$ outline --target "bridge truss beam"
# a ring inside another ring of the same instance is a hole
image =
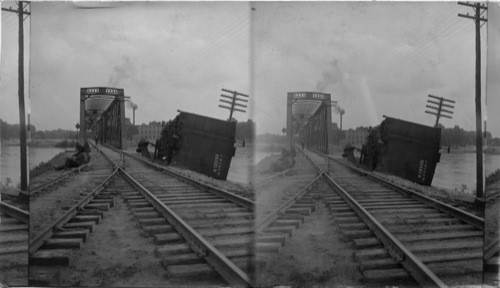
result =
[[[330,94],[314,92],[289,92],[287,96],[287,125],[286,129],[287,149],[291,149],[295,143],[297,138],[299,138],[299,142],[305,144],[309,148],[313,148],[325,153],[330,153],[332,136],[331,98]]]
[[[93,134],[101,143],[111,145],[116,148],[120,149],[124,149],[125,125],[125,98],[123,89],[102,87],[94,87],[90,88],[81,88],[80,101],[80,133],[79,138],[82,143],[87,139],[87,133],[91,130]]]

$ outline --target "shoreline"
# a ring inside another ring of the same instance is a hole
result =
[[[407,188],[437,200],[474,214],[484,217],[484,211],[479,211],[474,208],[475,195],[468,193],[458,191],[451,188],[432,186],[424,186],[396,176],[379,172],[366,171],[372,173],[388,181]],[[260,170],[265,170],[269,169],[269,163],[278,158],[277,156],[268,156],[263,159],[253,166],[253,180],[255,180],[254,184],[257,189],[262,186],[281,178],[279,176],[280,172],[271,173],[270,171],[265,172]]]
[[[27,142],[27,147],[39,147],[60,148],[71,148],[75,146],[76,140],[74,139],[29,139]],[[3,146],[20,146],[20,141],[16,139],[15,140],[11,139],[7,140],[1,140],[0,143]]]

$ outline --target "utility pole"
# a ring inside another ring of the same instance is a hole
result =
[[[453,110],[454,106],[447,104],[443,103],[446,102],[454,104],[456,102],[455,101],[432,95],[427,95],[432,99],[428,99],[427,102],[431,104],[438,105],[436,108],[436,106],[426,105],[426,107],[434,110],[436,111],[430,111],[426,110],[425,113],[429,114],[436,115],[436,119],[435,126],[433,126],[437,128],[439,123],[439,119],[443,117],[451,119],[452,117],[443,113],[448,113],[453,114],[453,111],[443,109],[443,107],[452,108]],[[440,102],[438,102],[434,101],[436,100]]]
[[[23,1],[19,1],[17,10],[10,8],[2,8],[2,11],[17,13],[19,22],[19,36],[18,43],[19,41],[18,72],[18,89],[19,107],[20,129],[20,136],[21,168],[21,191],[26,192],[28,191],[28,176],[26,132],[25,106],[24,95],[24,32],[23,25],[25,15],[30,15],[30,12],[24,10],[25,6]],[[29,2],[25,5],[28,6]]]
[[[476,45],[475,44],[476,56],[475,88],[476,128],[476,179],[476,201],[484,201],[483,172],[483,154],[482,131],[481,92],[481,50],[480,33],[481,23],[487,21],[487,18],[481,18],[482,10],[487,10],[487,7],[478,2],[474,3],[464,2],[458,2],[459,5],[470,7],[474,8],[475,16],[460,14],[457,15],[460,17],[471,19],[475,21]]]
[[[219,107],[230,110],[230,113],[229,120],[227,121],[231,121],[233,114],[234,111],[242,112],[246,112],[246,110],[236,108],[236,106],[247,108],[247,106],[242,104],[237,103],[237,101],[248,102],[248,100],[239,98],[236,96],[240,96],[248,98],[250,96],[249,95],[238,92],[225,89],[222,89],[223,92],[225,92],[233,94],[232,96],[224,95],[226,94],[221,94],[220,96],[227,99],[230,99],[230,101],[224,99],[220,99],[219,101],[230,105],[229,107],[224,105],[219,104],[218,107]]]

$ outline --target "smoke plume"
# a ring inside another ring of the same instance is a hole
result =
[[[129,109],[130,108],[134,110],[136,110],[138,107],[139,106],[130,100],[128,102]]]
[[[345,114],[345,109],[344,109],[337,104],[334,107],[333,105],[334,109],[334,113],[335,112],[341,115]]]
[[[321,75],[321,79],[316,85],[316,89],[315,91],[324,93],[328,87],[330,87],[334,86],[341,81],[343,77],[343,73],[340,67],[339,66],[338,59],[335,59],[330,62],[328,69],[324,70]]]
[[[130,59],[127,55],[126,55],[122,57],[122,63],[118,65],[113,69],[113,73],[108,82],[109,86],[112,87],[118,87],[119,85],[123,85],[122,83],[127,80],[131,80],[133,75],[135,74],[136,70],[133,64]]]

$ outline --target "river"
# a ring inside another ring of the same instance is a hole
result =
[[[20,182],[20,146],[8,146],[3,144],[1,145],[0,164],[0,183],[5,184],[10,181],[10,186],[17,187]],[[30,147],[28,152],[29,156],[29,165],[31,169],[42,162],[46,162],[51,159],[56,155],[66,150],[64,148],[46,147]]]
[[[440,163],[438,163],[436,169],[432,184],[434,187],[463,191],[473,195],[476,188],[476,153],[453,153],[447,154],[443,153],[441,157]],[[484,154],[484,160],[485,176],[487,176],[494,172],[495,170],[500,169],[500,155],[492,154]]]
[[[437,165],[432,184],[435,187],[468,192],[472,194],[475,189],[476,167],[476,153],[451,153],[441,155],[441,161]],[[257,163],[269,155],[278,153],[256,151],[252,153],[254,146],[250,144],[245,147],[238,146],[236,149],[236,155],[233,157],[227,179],[233,181],[243,183],[249,183],[248,172],[252,165]],[[2,184],[6,184],[7,179],[11,179],[10,185],[15,187],[19,184],[20,174],[19,156],[20,152],[19,146],[12,146],[2,145],[0,157],[0,180]],[[46,162],[65,149],[61,148],[47,147],[31,147],[29,150],[29,157],[30,167],[33,167],[42,162]],[[487,154],[484,158],[485,162],[485,175],[487,176],[500,168],[500,155]]]
[[[463,191],[472,195],[476,188],[476,153],[451,153],[449,154],[442,154],[440,162],[437,165],[432,185],[437,188],[443,188],[449,190]],[[500,155],[490,154],[484,154],[484,160],[485,176],[487,176],[494,172],[495,170],[500,169]],[[279,155],[279,152],[268,152],[256,151],[254,158],[255,164],[259,162],[266,157],[273,154]]]

